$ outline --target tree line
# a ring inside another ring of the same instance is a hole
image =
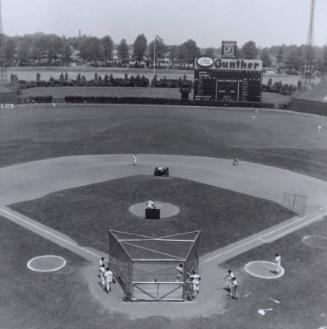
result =
[[[159,66],[163,65],[174,68],[192,67],[195,58],[202,55],[216,57],[220,55],[220,48],[211,47],[204,49],[200,49],[194,40],[190,39],[179,45],[167,45],[162,38],[158,36],[149,42],[144,34],[139,34],[130,46],[124,38],[116,45],[109,35],[101,38],[83,35],[78,37],[62,37],[52,34],[36,33],[22,36],[12,36],[0,35],[0,45],[1,49],[0,58],[2,65],[9,66],[25,66],[36,65],[67,66],[73,64],[100,66],[126,66],[130,65],[152,67],[154,62]],[[259,49],[254,41],[247,41],[237,51],[237,58],[254,59],[262,59],[264,67],[275,67],[279,72],[298,73],[302,71],[309,49],[304,45],[280,45]],[[324,73],[327,72],[327,46],[323,47],[314,47],[309,53],[310,63],[314,69]]]

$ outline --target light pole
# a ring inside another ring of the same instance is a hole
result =
[[[156,37],[155,35],[154,42],[154,65],[153,63],[154,69],[154,78],[156,73],[155,63],[156,65],[155,57],[156,43]]]
[[[154,71],[154,78],[156,74],[156,42],[157,38],[160,38],[156,35],[154,39],[154,57],[153,61]]]

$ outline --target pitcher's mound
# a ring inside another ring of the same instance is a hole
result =
[[[178,214],[180,211],[179,207],[169,203],[158,201],[154,201],[156,207],[160,209],[160,218],[167,218],[172,217]],[[131,206],[130,205],[129,211],[133,214],[139,217],[144,218],[145,218],[145,214],[146,202],[145,200],[144,202],[135,204]]]

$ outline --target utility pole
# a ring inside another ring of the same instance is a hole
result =
[[[154,78],[156,74],[156,44],[157,38],[160,38],[156,35],[154,39],[154,57],[153,62],[154,60],[153,64],[154,68]]]
[[[0,84],[3,85],[7,84],[8,82],[7,72],[5,67],[4,44],[3,24],[2,19],[2,9],[1,0],[0,1]]]
[[[156,56],[156,37],[155,35],[154,42],[154,65],[153,63],[154,69],[154,78],[156,74],[156,58],[155,60]]]
[[[314,22],[315,4],[315,0],[311,0],[310,11],[310,16],[308,33],[307,38],[307,44],[305,58],[305,62],[304,66],[303,75],[304,88],[306,89],[310,89],[311,87],[312,82],[313,66],[313,50],[314,28]]]

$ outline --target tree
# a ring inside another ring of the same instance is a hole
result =
[[[282,73],[281,72],[284,62],[284,47],[282,46],[280,46],[276,57],[277,65],[277,69],[278,73]]]
[[[48,63],[52,63],[53,60],[56,65],[59,56],[62,56],[64,48],[64,43],[63,39],[55,35],[50,35],[46,36],[47,41],[46,44],[46,48],[48,56]]]
[[[208,48],[207,47],[203,53],[204,56],[213,57],[214,57],[215,51],[215,49],[211,47]]]
[[[88,37],[83,39],[80,46],[80,56],[84,61],[93,63],[101,60],[102,58],[102,51],[100,42],[98,38],[94,37]]]
[[[271,61],[268,50],[266,49],[263,49],[261,52],[260,57],[261,61],[262,59],[263,67],[270,67],[271,65]]]
[[[29,61],[31,53],[31,49],[32,37],[30,36],[26,36],[18,38],[17,43],[17,54],[18,60],[20,64],[25,64]]]
[[[138,64],[143,60],[147,49],[147,40],[144,34],[139,34],[141,35],[138,35],[134,42],[133,47],[133,55],[135,58]]]
[[[70,45],[66,42],[65,43],[63,48],[62,59],[62,64],[66,66],[68,66],[72,59],[71,58],[72,54],[72,50]]]
[[[103,57],[103,60],[104,64],[107,64],[109,60],[111,60],[113,57],[113,42],[110,36],[105,36],[100,40]]]
[[[118,57],[122,64],[123,64],[127,63],[129,59],[129,55],[128,46],[125,39],[122,39],[118,47]]]
[[[248,59],[256,59],[258,55],[258,50],[254,41],[248,41],[242,46],[241,50],[243,58]]]
[[[305,59],[305,55],[303,50],[301,47],[297,47],[295,46],[292,50],[287,56],[285,61],[285,65],[288,70],[293,71],[297,71],[295,72],[301,71],[304,65]]]
[[[327,73],[327,46],[324,46],[323,50],[322,61],[322,71],[323,73]]]
[[[168,50],[169,54],[169,59],[172,66],[173,68],[175,64],[175,63],[178,58],[178,46],[176,45],[172,45],[174,46],[170,46]]]
[[[48,41],[48,39],[46,35],[42,33],[37,33],[32,36],[31,51],[31,56],[34,61],[39,61],[41,60],[43,56],[47,55]]]
[[[162,58],[166,55],[167,49],[167,47],[164,42],[162,38],[157,36],[155,39],[155,41],[152,41],[148,46],[148,55],[152,63],[154,62],[154,50],[155,48],[155,53],[156,63],[157,61],[157,60]],[[155,42],[155,46],[154,44]]]
[[[193,63],[195,58],[200,56],[201,53],[199,48],[197,46],[195,41],[190,39],[188,41],[184,42],[181,46],[182,57],[184,57],[186,62],[186,63],[190,64]]]
[[[9,66],[13,64],[14,60],[15,53],[16,49],[16,45],[13,39],[8,37],[5,37],[4,41],[3,52],[3,64]]]

